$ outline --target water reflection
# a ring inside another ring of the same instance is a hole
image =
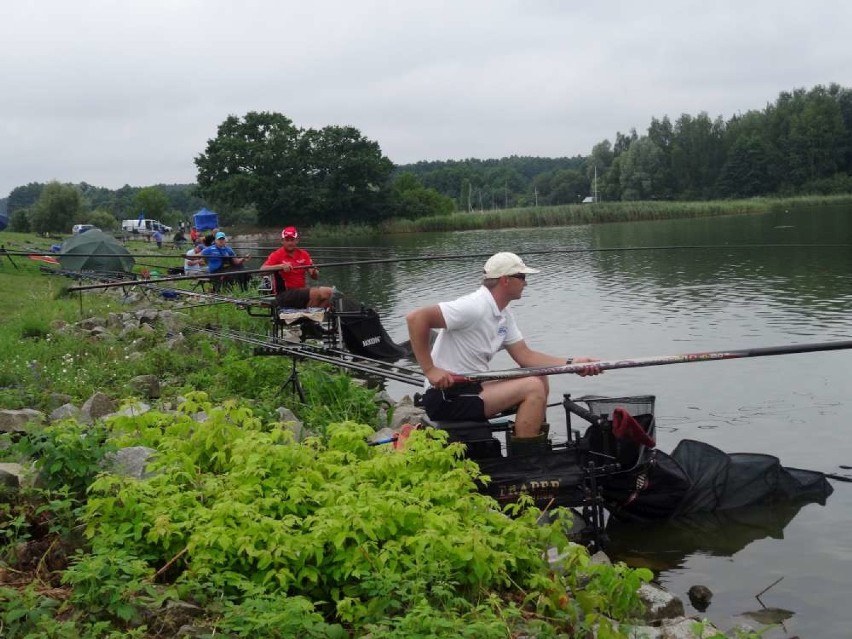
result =
[[[529,279],[523,299],[511,305],[528,342],[539,350],[566,355],[586,354],[613,359],[852,338],[852,249],[787,247],[743,250],[730,245],[782,243],[852,243],[852,210],[776,211],[765,215],[544,229],[518,229],[368,238],[339,242],[324,254],[338,262],[370,254],[377,258],[459,254],[460,258],[327,268],[322,270],[322,283],[335,285],[377,309],[393,339],[405,340],[404,315],[413,308],[453,298],[476,289],[486,254],[514,250],[543,273]],[[551,402],[561,400],[562,393],[622,396],[649,394],[657,395],[658,445],[668,452],[683,438],[695,438],[727,451],[749,451],[775,455],[787,466],[837,472],[840,465],[852,465],[850,378],[852,351],[834,352],[618,371],[587,379],[565,376],[551,377]],[[772,591],[772,604],[797,611],[794,630],[803,636],[837,636],[845,626],[845,593],[852,589],[852,541],[837,532],[852,529],[852,491],[842,485],[824,507],[808,506],[807,515],[784,509],[680,523],[673,529],[612,530],[618,554],[657,567],[659,580],[683,595],[698,580],[720,592],[711,609],[713,616],[741,612],[744,603],[782,574],[787,578]],[[664,245],[715,245],[715,249],[529,254],[534,251]],[[564,416],[549,415],[554,432],[564,437]],[[412,392],[409,386],[388,384],[393,397]],[[502,354],[495,362],[496,368],[512,365]]]
[[[783,539],[783,531],[802,509],[802,505],[787,504],[782,506],[742,509],[681,517],[671,521],[642,524],[627,524],[611,522],[607,530],[610,540],[607,550],[611,557],[637,567],[646,567],[658,572],[684,567],[686,557],[698,553],[710,556],[732,557],[757,540],[768,538]]]

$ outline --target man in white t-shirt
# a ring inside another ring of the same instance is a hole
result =
[[[502,348],[522,367],[564,365],[567,358],[548,355],[529,348],[507,307],[511,301],[520,298],[526,285],[526,275],[540,272],[527,266],[515,253],[502,252],[494,255],[485,264],[482,286],[476,291],[453,301],[414,310],[406,317],[413,352],[427,379],[427,387],[423,397],[423,404],[430,418],[438,420],[463,420],[482,421],[517,405],[514,436],[521,439],[542,437],[541,426],[544,420],[549,389],[547,376],[525,377],[491,382],[454,385],[453,374],[487,371],[492,358]],[[429,343],[432,328],[440,331],[430,353]],[[576,357],[566,361],[576,363],[599,361],[588,357]],[[590,367],[580,375],[595,375],[601,372],[597,367]]]
[[[206,272],[206,268],[204,266],[204,258],[200,255],[204,247],[205,246],[200,242],[188,250],[185,255],[184,266],[184,275],[194,275]]]

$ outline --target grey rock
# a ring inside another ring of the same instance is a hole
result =
[[[53,392],[49,395],[46,401],[46,406],[48,410],[52,410],[57,408],[65,404],[72,402],[72,396],[66,394]]]
[[[612,566],[612,563],[610,559],[607,554],[602,551],[598,551],[590,557],[590,562],[595,565],[601,565]]]
[[[95,317],[90,317],[82,320],[76,324],[81,329],[90,331],[96,328],[102,328],[105,326],[105,322],[103,318]]]
[[[103,342],[110,342],[115,340],[115,336],[107,329],[103,328],[97,328],[88,332],[88,337],[92,340]]]
[[[12,433],[13,432],[28,432],[27,425],[33,422],[39,424],[44,424],[46,415],[40,411],[33,409],[27,408],[25,409],[8,409],[0,410],[0,432]]]
[[[291,410],[285,407],[278,407],[277,412],[280,419],[291,432],[293,433],[295,442],[301,442],[309,436],[308,432],[304,427],[303,422],[297,418]]]
[[[159,313],[158,319],[164,327],[168,333],[172,334],[179,333],[182,328],[188,323],[190,317],[186,314],[168,310],[164,310]]]
[[[690,587],[687,593],[691,604],[698,612],[704,612],[709,607],[714,593],[706,586],[697,584]]]
[[[148,399],[158,399],[161,395],[160,383],[157,375],[140,375],[131,379],[128,385],[133,391]]]
[[[158,311],[154,309],[144,309],[137,311],[136,316],[139,322],[140,326],[146,324],[150,325],[155,323],[157,319],[158,315]]]
[[[50,421],[53,422],[65,419],[72,419],[79,420],[82,415],[82,411],[77,407],[70,403],[66,403],[52,411],[49,416]]]
[[[150,411],[151,409],[150,405],[143,402],[132,402],[123,406],[115,412],[109,415],[109,417],[117,416],[122,417],[133,417],[141,415]]]
[[[81,409],[83,421],[89,423],[116,411],[117,407],[116,402],[106,395],[97,391],[84,403]]]
[[[138,327],[138,322],[134,320],[131,320],[124,323],[121,328],[119,332],[119,337],[124,338],[133,333]]]
[[[23,468],[20,464],[14,463],[0,463],[0,488],[4,487],[16,489],[23,485]]]
[[[124,313],[108,313],[106,320],[106,326],[113,328],[118,328],[123,324],[124,320]]]
[[[642,584],[638,591],[639,597],[645,607],[645,613],[641,616],[644,621],[649,623],[659,621],[665,619],[671,619],[683,616],[685,611],[683,603],[680,598],[665,590],[651,584]]]
[[[698,634],[693,629],[698,621],[694,618],[681,616],[677,618],[662,620],[658,626],[635,626],[628,628],[622,626],[618,627],[630,639],[702,639],[714,636],[722,636],[719,630],[709,623],[703,624]]]
[[[397,404],[394,410],[390,425],[391,429],[398,430],[401,425],[406,424],[416,425],[421,424],[428,424],[428,419],[424,410],[421,408],[416,407],[411,404]]]
[[[376,393],[373,399],[374,403],[387,406],[388,407],[394,406],[396,403],[387,392],[388,391],[383,390],[377,393]]]
[[[140,323],[139,330],[145,333],[152,333],[156,332],[156,330],[152,324],[148,323]]]
[[[277,414],[278,413],[280,421],[287,422],[298,422],[300,421],[293,412],[288,408],[282,406],[276,409]]]
[[[186,339],[183,334],[177,333],[167,341],[167,348],[172,351],[177,350],[183,350],[186,346]]]
[[[106,456],[104,461],[105,467],[115,474],[136,479],[143,479],[152,476],[152,473],[146,472],[146,467],[151,458],[156,452],[155,450],[141,446],[135,446],[121,449]]]

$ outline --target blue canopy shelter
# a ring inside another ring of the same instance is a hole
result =
[[[203,208],[193,215],[193,226],[199,231],[212,230],[219,227],[218,214],[205,208]]]

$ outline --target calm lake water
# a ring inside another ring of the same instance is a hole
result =
[[[529,278],[523,299],[511,305],[528,342],[535,348],[564,356],[583,354],[609,359],[852,339],[852,248],[766,247],[770,244],[852,244],[852,209],[824,208],[721,218],[557,228],[487,231],[372,238],[357,245],[311,249],[318,264],[354,258],[460,255],[469,257],[323,269],[322,283],[331,283],[378,309],[390,334],[399,342],[406,338],[404,315],[415,307],[450,299],[476,289],[484,260],[494,251],[513,250],[542,273]],[[778,456],[785,465],[847,475],[852,464],[852,350],[614,371],[587,380],[567,375],[551,377],[551,401],[560,401],[563,393],[617,396],[655,394],[659,449],[669,452],[682,438],[700,439],[728,452],[761,452]],[[732,615],[767,606],[794,612],[771,637],[851,637],[852,627],[848,601],[852,586],[852,484],[833,482],[835,491],[825,506],[807,505],[799,510],[759,513],[749,520],[693,522],[689,527],[626,528],[613,531],[612,554],[630,564],[654,567],[661,583],[682,597],[690,613],[686,589],[699,582],[716,593],[706,616],[725,627]],[[631,247],[639,246],[710,246],[714,248],[532,254],[537,251]],[[564,415],[551,408],[550,422],[564,434]],[[412,391],[412,387],[392,385],[389,390],[396,398]],[[510,367],[511,360],[498,358],[494,367]],[[781,578],[757,600],[755,596]]]

